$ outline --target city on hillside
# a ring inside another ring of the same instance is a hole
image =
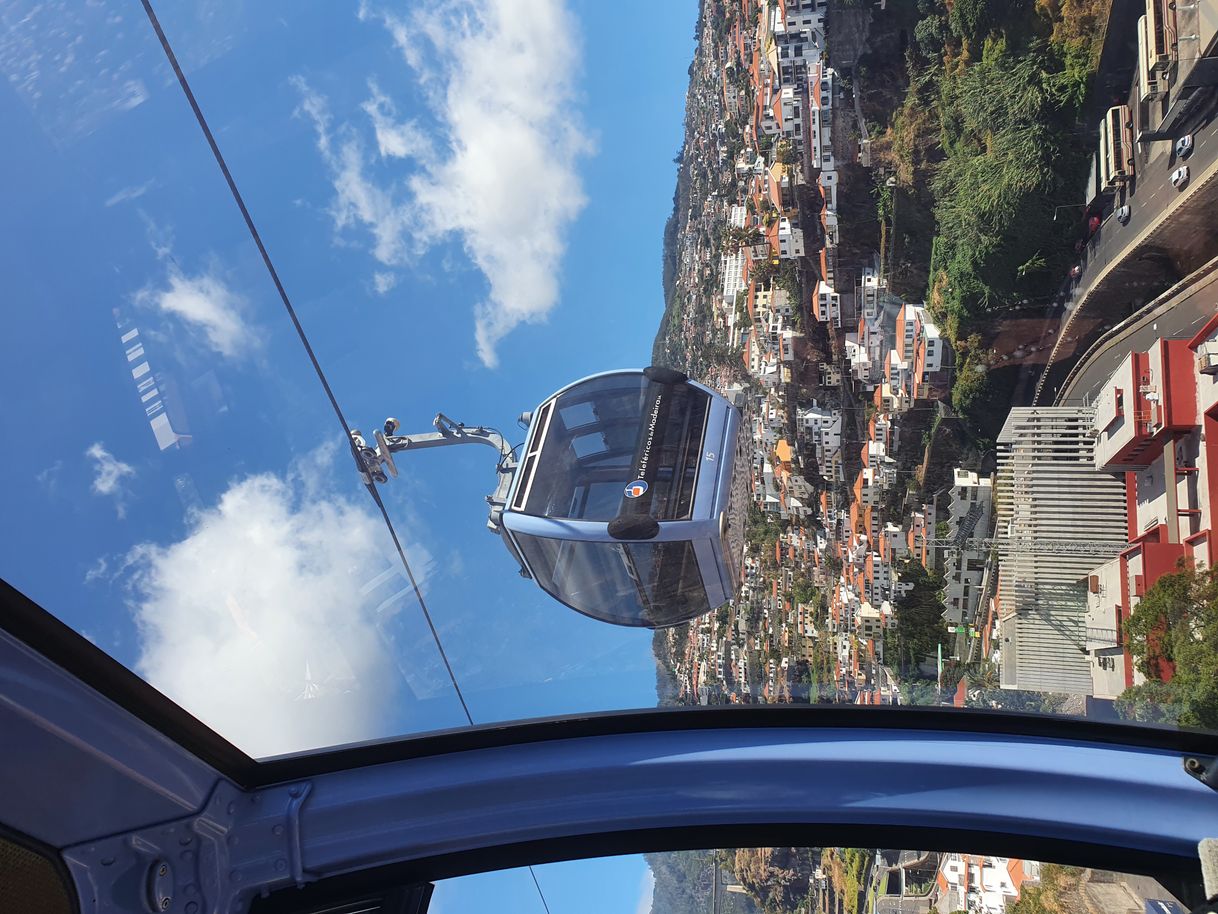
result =
[[[739,597],[714,613],[655,634],[661,704],[802,702],[979,707],[1218,728],[1218,621],[1210,492],[1218,478],[1218,287],[1211,287],[1218,250],[1213,114],[1218,110],[1218,0],[1069,0],[1031,5],[985,0],[702,0],[673,209],[664,237],[664,313],[652,357],[728,391],[744,409],[752,492]],[[940,910],[1020,911],[1018,884],[1042,871],[1034,862],[935,856],[922,899]],[[876,911],[877,850],[810,861],[793,896],[752,893],[767,910]],[[975,870],[981,883],[1007,886],[977,903],[958,883]]]
[[[1158,880],[1145,876],[972,853],[884,849],[798,847],[794,848],[739,848],[647,854],[646,859],[656,880],[651,907],[656,914],[761,914],[767,912],[914,914],[973,914],[1093,914],[1185,914],[1187,908]]]

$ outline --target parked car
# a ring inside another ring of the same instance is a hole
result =
[[[1072,267],[1069,273],[1070,278],[1075,279],[1081,276],[1082,270],[1082,266],[1077,264]]]
[[[1175,154],[1177,158],[1187,158],[1191,153],[1193,149],[1193,138],[1192,134],[1185,134],[1177,139],[1175,146]]]
[[[1186,185],[1190,176],[1189,167],[1186,165],[1178,168],[1173,172],[1170,179],[1173,187],[1180,189]]]
[[[1130,221],[1131,213],[1130,205],[1126,204],[1118,208],[1114,214],[1118,222],[1122,225],[1126,225]]]

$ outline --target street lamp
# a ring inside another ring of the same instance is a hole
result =
[[[1076,204],[1070,204],[1060,205],[1055,208],[1053,216],[1053,219],[1056,220],[1059,211],[1064,208],[1076,208],[1085,207],[1089,204],[1083,203],[1078,203]]]

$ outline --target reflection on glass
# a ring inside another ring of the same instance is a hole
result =
[[[7,242],[0,254],[8,323],[0,369],[0,415],[9,438],[0,466],[5,506],[1,575],[247,752],[263,756],[458,724],[465,721],[380,517],[349,474],[338,426],[200,134],[141,7],[101,1],[84,6],[19,4],[0,15],[0,70],[9,77],[0,115],[11,129],[0,155],[7,173],[20,174],[0,221]],[[181,10],[181,58],[189,67],[229,55],[244,20],[213,7],[200,23],[195,10]],[[424,578],[430,564],[426,548],[407,542]]]
[[[864,848],[765,847],[652,853],[644,856],[589,859],[532,867],[549,906],[562,904],[582,893],[579,910],[649,914],[917,914],[964,912],[971,914],[1037,914],[1102,911],[1106,914],[1184,914],[1203,892],[1201,885],[1170,878],[1171,889],[1153,877],[973,853]],[[457,913],[481,910],[492,892],[499,892],[508,911],[540,911],[541,905],[526,869],[440,881],[436,884],[432,909]]]

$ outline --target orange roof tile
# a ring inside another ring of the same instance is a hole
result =
[[[906,361],[904,327],[907,320],[906,315],[908,309],[908,305],[902,305],[897,317],[895,348],[899,360]]]
[[[1008,858],[1007,863],[1007,871],[1011,879],[1011,881],[1017,893],[1019,892],[1021,887],[1027,876],[1024,869],[1024,861],[1017,858]]]

